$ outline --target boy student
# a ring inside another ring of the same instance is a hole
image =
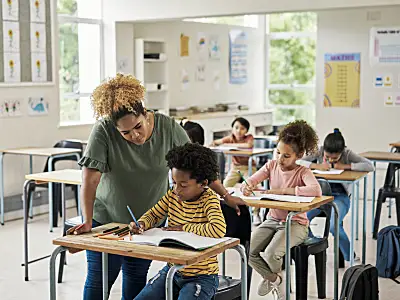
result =
[[[168,191],[158,202],[155,206],[146,212],[138,221],[139,227],[133,222],[129,224],[133,234],[139,234],[154,227],[167,216],[169,225],[163,230],[172,231],[184,231],[207,237],[220,238],[226,234],[226,224],[221,209],[219,200],[214,192],[208,187],[208,183],[217,180],[219,168],[213,151],[196,143],[188,143],[170,150],[166,156],[167,164],[172,171],[173,189]],[[218,288],[218,264],[217,257],[213,256],[196,264],[181,269],[174,276],[174,295],[180,300],[189,300],[194,299],[207,300],[212,299]],[[165,280],[171,265],[167,265],[154,277],[150,281],[135,299],[139,300],[148,299],[165,299]]]
[[[244,148],[253,148],[254,141],[254,137],[250,134],[248,132],[250,128],[250,124],[248,120],[241,117],[237,117],[232,123],[232,133],[229,135],[213,142],[211,146],[218,146],[228,144],[233,147]],[[224,187],[233,187],[242,180],[241,173],[246,180],[248,176],[248,162],[249,158],[245,157],[233,156],[232,161],[233,165],[229,167],[229,171],[223,183]],[[258,226],[261,222],[260,213],[260,208],[253,208],[253,223]],[[253,161],[252,173],[256,172],[255,162]]]

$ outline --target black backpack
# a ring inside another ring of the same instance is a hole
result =
[[[367,265],[359,265],[351,267],[346,271],[343,277],[342,284],[342,288],[340,298],[340,300],[379,300],[378,281],[378,273],[377,268],[369,264]]]

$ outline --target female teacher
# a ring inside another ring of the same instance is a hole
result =
[[[81,192],[83,216],[84,223],[71,230],[74,234],[90,232],[93,227],[112,222],[116,222],[129,224],[132,220],[127,209],[128,204],[131,208],[137,219],[150,208],[164,195],[168,188],[168,170],[165,158],[168,151],[177,146],[187,143],[189,139],[181,126],[173,119],[164,115],[146,110],[143,105],[145,90],[138,80],[130,75],[117,74],[117,76],[103,83],[95,89],[92,95],[92,104],[97,121],[92,130],[84,156],[79,163],[83,168],[83,182]],[[151,261],[142,259],[113,255],[109,255],[108,278],[109,292],[122,267],[122,300],[131,300],[145,287],[147,274]],[[102,258],[99,252],[87,251],[87,262],[88,268],[84,291],[84,300],[102,299]],[[239,212],[237,205],[244,203],[241,199],[230,195],[218,180],[209,186]]]

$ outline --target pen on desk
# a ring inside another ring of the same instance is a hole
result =
[[[117,229],[119,229],[119,226],[114,226],[116,227],[113,227],[103,231],[103,233],[108,233]]]
[[[240,175],[242,179],[249,188],[251,186],[249,185],[244,177],[240,171],[239,169],[238,171],[237,171],[239,175]],[[256,195],[253,190],[252,193],[255,197]]]
[[[135,217],[129,206],[127,204],[127,208],[133,220],[138,228],[140,228],[140,226]]]

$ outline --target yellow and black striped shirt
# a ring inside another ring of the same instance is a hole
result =
[[[197,201],[180,201],[173,191],[169,190],[164,197],[159,200],[158,203],[145,213],[140,219],[145,225],[145,231],[153,227],[167,216],[168,218],[168,226],[175,226],[184,225],[183,230],[187,232],[191,232],[201,236],[216,238],[223,238],[226,232],[226,223],[220,206],[220,202],[215,193],[209,188],[203,192],[203,193]],[[218,265],[217,256],[213,256],[208,259],[184,268],[179,271],[182,275],[188,276],[203,275],[218,274]]]

